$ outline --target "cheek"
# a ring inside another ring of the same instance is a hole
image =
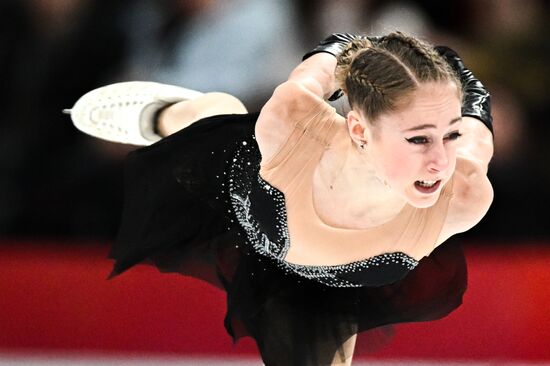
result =
[[[390,182],[393,182],[393,185],[401,185],[408,184],[412,178],[410,177],[415,177],[418,173],[419,167],[422,163],[417,156],[411,153],[409,148],[408,150],[406,146],[402,146],[403,144],[395,145],[390,148],[385,149],[382,169],[384,177]]]

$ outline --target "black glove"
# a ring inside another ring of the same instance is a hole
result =
[[[331,35],[322,41],[313,49],[307,53],[303,56],[302,61],[317,53],[323,52],[331,54],[338,58],[345,49],[349,44],[351,42],[355,40],[368,39],[371,43],[375,44],[382,40],[383,37],[369,37],[357,35],[346,33],[336,33]]]
[[[357,35],[346,33],[336,33],[331,35],[322,41],[313,49],[307,53],[303,56],[302,61],[317,53],[323,52],[331,54],[337,58],[339,57],[349,44],[351,42],[355,40],[363,39],[367,39],[373,43],[379,42],[383,37],[369,37]],[[343,91],[341,89],[337,89],[328,99],[329,101],[333,101],[338,99],[344,95]]]
[[[482,122],[493,134],[492,117],[491,112],[490,95],[481,82],[475,77],[471,71],[466,68],[463,62],[455,51],[445,46],[436,46],[435,49],[451,66],[453,70],[457,73],[463,89],[464,95],[462,106],[462,116],[467,116],[476,118]]]

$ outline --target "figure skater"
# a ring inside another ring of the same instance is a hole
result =
[[[94,90],[80,98],[70,112],[77,129],[106,140],[147,146],[132,152],[127,159],[125,204],[119,234],[109,256],[116,261],[112,277],[141,262],[151,263],[164,272],[176,272],[202,279],[227,291],[226,329],[234,341],[244,336],[253,336],[265,365],[350,365],[354,351],[362,352],[368,345],[358,341],[373,329],[395,323],[432,320],[443,317],[459,306],[467,284],[463,252],[451,244],[442,245],[450,236],[470,229],[485,215],[494,197],[486,172],[493,153],[492,125],[489,94],[451,49],[433,46],[397,31],[379,38],[336,33],[319,44],[275,91],[259,113],[248,113],[240,100],[223,93],[201,93],[178,87],[147,82],[118,83]],[[346,94],[352,111],[340,117],[326,99]]]

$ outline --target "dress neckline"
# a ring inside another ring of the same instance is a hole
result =
[[[391,252],[383,253],[354,261],[347,263],[335,265],[318,265],[300,264],[286,261],[283,257],[282,261],[290,267],[303,268],[322,270],[341,271],[346,271],[351,268],[362,267],[367,267],[371,264],[377,265],[375,263],[379,262],[379,260],[389,257],[399,257],[407,264],[413,269],[420,261],[401,251]]]
[[[280,259],[287,265],[293,267],[307,268],[312,269],[342,271],[360,265],[360,266],[378,261],[380,259],[389,256],[399,256],[405,259],[404,261],[414,266],[418,263],[417,259],[402,251],[396,251],[383,253],[341,264],[330,265],[316,264],[303,264],[290,262],[286,260],[287,254],[292,245],[290,235],[287,235],[286,240],[285,247],[283,251],[283,255]],[[406,204],[396,217],[390,220],[385,223],[369,229],[353,229],[333,227],[325,223],[316,215],[313,217],[322,225],[329,229],[350,232],[369,232],[375,229],[381,230],[395,221],[402,216],[409,207],[412,208],[410,205]],[[286,202],[285,193],[280,190],[276,187],[272,185],[267,181],[258,173],[259,182],[270,190],[280,196],[283,202]],[[283,223],[288,234],[288,216],[286,212],[286,205],[284,206],[286,221]],[[313,202],[311,199],[311,204],[309,208],[314,211]],[[309,194],[308,197],[313,198]]]

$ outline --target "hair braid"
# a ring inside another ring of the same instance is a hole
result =
[[[365,38],[354,40],[342,53],[338,59],[336,71],[336,76],[341,88],[348,96],[349,102],[352,108],[360,108],[372,122],[382,113],[396,109],[403,103],[407,101],[407,96],[425,82],[453,81],[460,87],[460,83],[455,74],[442,57],[427,43],[399,32],[395,32],[381,38],[374,44]]]
[[[367,75],[362,74],[358,73],[354,73],[349,76],[350,79],[355,83],[366,89],[370,89],[372,92],[377,94],[383,97],[384,96],[384,92],[383,87],[379,85],[373,81],[369,79]]]
[[[397,56],[411,69],[415,70],[415,73],[421,81],[426,81],[430,80],[437,81],[449,79],[456,81],[459,86],[458,79],[454,78],[454,73],[447,63],[435,50],[431,45],[416,38],[398,31],[390,34],[382,39],[381,46]]]
[[[372,45],[370,41],[366,38],[360,38],[362,39],[357,39],[351,42],[345,50],[340,55],[337,60],[337,65],[335,73],[337,80],[342,90],[346,93],[348,92],[346,86],[346,79],[351,76],[352,69],[351,66],[354,60],[362,53],[368,50]]]

